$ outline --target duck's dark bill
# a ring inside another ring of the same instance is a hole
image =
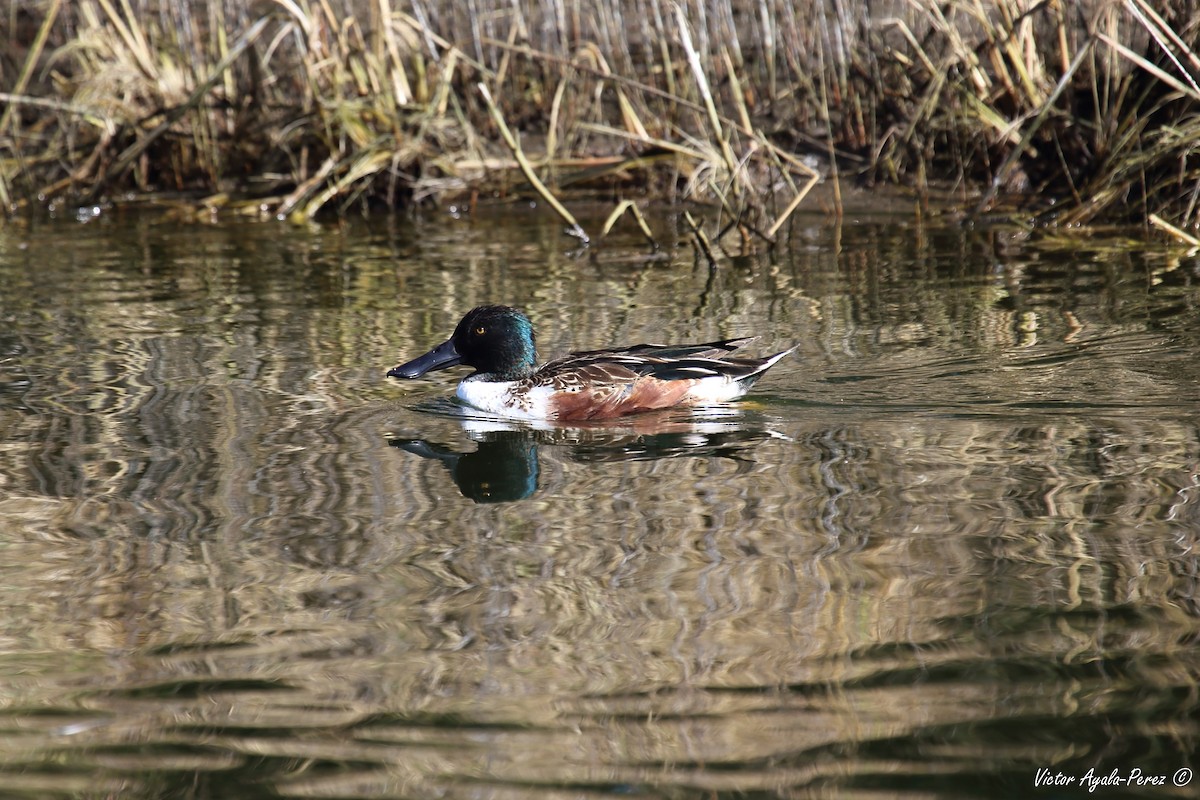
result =
[[[412,379],[420,377],[429,372],[461,364],[461,357],[450,339],[427,353],[413,360],[389,370],[386,374],[389,377]]]

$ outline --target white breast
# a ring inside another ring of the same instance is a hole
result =
[[[517,419],[548,419],[550,387],[535,387],[528,391],[517,394],[513,392],[521,381],[487,381],[469,377],[458,384],[456,394],[461,400],[472,407],[490,414]]]

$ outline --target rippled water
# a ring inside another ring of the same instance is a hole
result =
[[[1094,796],[1194,797],[1200,697],[1200,260],[1183,250],[1099,232],[1069,234],[914,224],[909,218],[798,219],[786,247],[706,265],[667,216],[656,222],[662,251],[620,232],[581,254],[541,212],[510,208],[471,219],[375,220],[321,228],[180,224],[162,216],[102,214],[91,221],[0,228],[0,795],[20,797],[866,797],[1064,797],[1103,777]],[[536,321],[542,357],[612,344],[757,335],[761,353],[800,344],[742,404],[569,429],[500,424],[467,414],[448,401],[461,369],[402,384],[383,372],[445,338],[466,309],[487,301],[521,305]]]

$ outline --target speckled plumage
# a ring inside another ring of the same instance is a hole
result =
[[[639,345],[623,348],[577,352],[536,367],[533,326],[522,312],[505,306],[484,306],[467,313],[450,339],[422,356],[387,372],[392,377],[414,378],[433,370],[464,363],[477,369],[459,384],[456,396],[477,409],[505,417],[567,421],[602,420],[665,408],[725,402],[743,396],[764,372],[795,348],[762,359],[730,356],[753,338],[734,339],[693,345]]]

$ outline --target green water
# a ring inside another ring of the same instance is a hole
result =
[[[382,218],[309,229],[263,224],[203,226],[116,212],[0,230],[0,795],[18,797],[825,797],[1057,797],[1088,793],[1084,777],[1119,776],[1091,796],[1194,797],[1200,689],[1200,260],[1177,248],[1100,233],[1069,235],[914,224],[908,217],[798,218],[783,247],[706,264],[671,215],[653,220],[662,250],[623,230],[583,252],[542,212],[512,206],[474,217]],[[402,384],[383,373],[446,338],[467,308],[492,301],[522,306],[535,321],[542,358],[614,344],[759,336],[758,353],[799,345],[741,404],[571,429],[503,424],[467,415],[449,401],[461,369]]]

